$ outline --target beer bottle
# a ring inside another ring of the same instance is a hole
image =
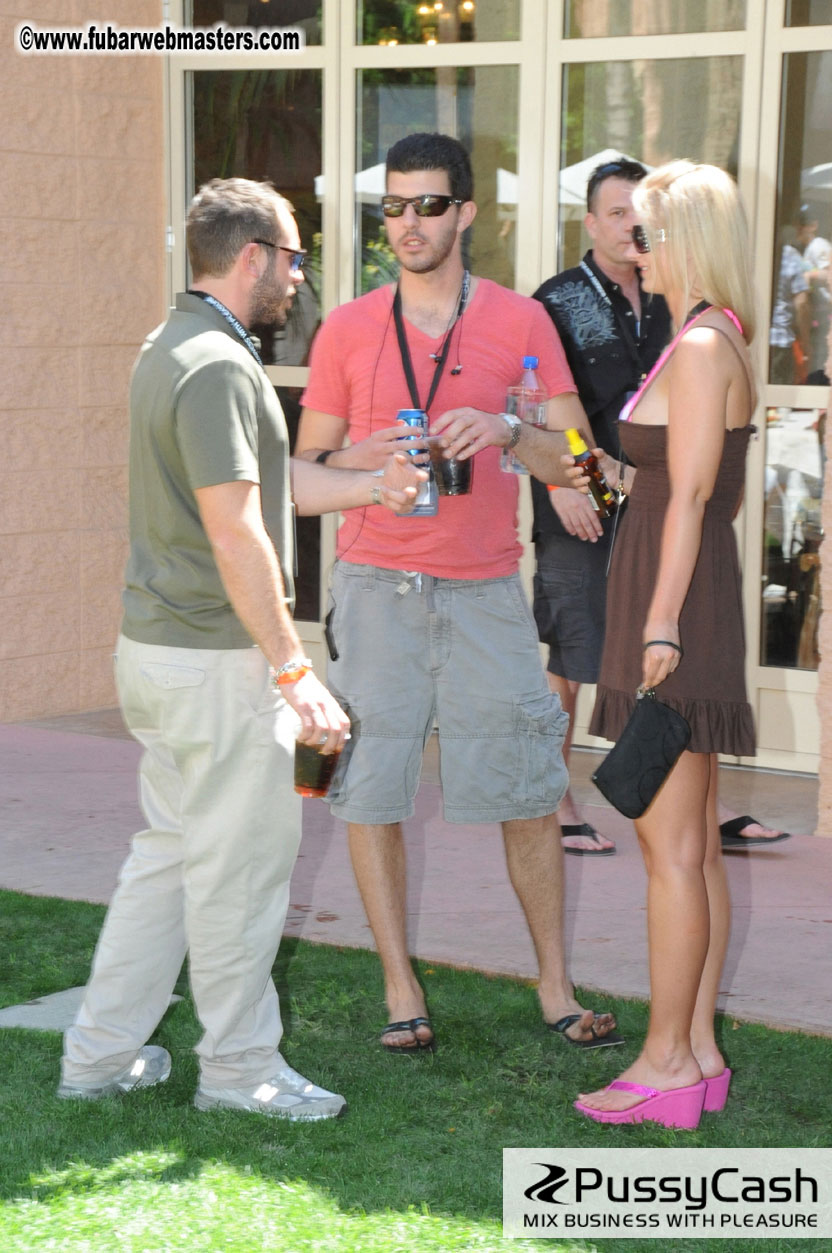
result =
[[[602,519],[612,515],[617,507],[617,501],[602,472],[596,457],[589,450],[578,429],[570,428],[565,431],[570,451],[576,462],[589,477],[588,487],[591,503]]]

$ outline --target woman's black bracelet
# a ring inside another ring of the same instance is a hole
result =
[[[643,644],[643,651],[654,645],[661,645],[670,647],[676,651],[679,654],[680,658],[684,656],[682,647],[678,643],[668,640],[655,639],[647,642]]]

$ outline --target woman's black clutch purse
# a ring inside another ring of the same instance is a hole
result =
[[[683,716],[656,698],[654,688],[639,690],[634,710],[619,739],[592,776],[592,780],[609,802],[620,812],[630,819],[639,818],[649,806],[691,738],[690,726]]]

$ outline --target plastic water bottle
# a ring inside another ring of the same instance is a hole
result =
[[[520,382],[516,385],[508,388],[506,399],[506,412],[516,416],[533,425],[542,427],[546,425],[546,395],[539,385],[535,371],[538,365],[538,357],[526,355],[523,359],[523,372]],[[501,453],[500,464],[502,470],[519,474],[529,474],[528,470],[516,457],[513,450],[503,449]]]

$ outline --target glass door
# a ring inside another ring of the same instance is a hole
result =
[[[756,204],[758,288],[765,296],[769,317],[762,354],[763,403],[758,421],[760,432],[759,476],[748,502],[745,604],[749,629],[750,681],[755,692],[760,764],[817,769],[820,731],[817,703],[821,601],[822,488],[825,469],[826,404],[829,393],[827,345],[832,309],[829,276],[832,230],[832,89],[832,3],[828,0],[768,0],[763,55],[764,92],[761,125],[759,198]]]
[[[294,202],[311,265],[295,317],[285,334],[264,335],[271,376],[291,424],[296,421],[311,336],[328,310],[393,276],[380,210],[385,150],[404,133],[434,128],[459,136],[472,150],[479,212],[468,247],[476,271],[527,294],[584,252],[583,203],[587,173],[605,152],[625,153],[652,165],[682,155],[719,164],[737,176],[752,222],[758,288],[769,325],[757,344],[761,399],[749,462],[746,499],[737,527],[745,573],[749,687],[759,730],[758,765],[815,770],[818,758],[817,676],[821,573],[820,497],[824,470],[824,340],[832,309],[825,284],[832,231],[832,0],[621,0],[293,0],[178,0],[181,21],[246,25],[299,23],[306,35],[305,49],[291,57],[234,54],[171,58],[168,75],[172,291],[186,281],[180,222],[195,183],[220,172],[270,178]],[[321,618],[337,520],[307,520],[300,545],[299,624],[313,656],[323,662]],[[590,691],[579,709],[577,742],[584,742]],[[519,533],[528,542],[531,516],[523,505]],[[530,575],[533,561],[529,544],[523,569]]]

